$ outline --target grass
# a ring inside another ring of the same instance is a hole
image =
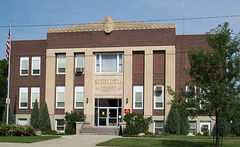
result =
[[[60,136],[14,136],[10,137],[0,137],[0,142],[5,142],[20,143],[30,143],[42,141],[52,139],[62,137]]]
[[[177,146],[180,147],[212,147],[214,146],[213,141],[213,137],[199,136],[166,136],[168,137],[160,138],[117,138],[101,143],[97,144],[97,146],[119,146],[138,147],[160,147],[158,146],[167,147]],[[225,137],[223,141],[223,146],[226,147],[236,147],[240,146],[240,138],[238,137]]]

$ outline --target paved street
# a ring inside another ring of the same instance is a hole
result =
[[[45,141],[33,143],[4,143],[0,142],[0,147],[38,147],[55,147],[53,146],[60,147],[93,147],[98,143],[102,142],[115,138],[119,137],[119,136],[101,135],[71,135],[67,136],[63,136],[60,138]]]

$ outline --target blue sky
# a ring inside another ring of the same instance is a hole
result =
[[[5,26],[9,26],[10,18],[13,18],[13,26],[25,25],[58,24],[71,24],[90,23],[96,21],[103,21],[106,15],[110,15],[115,20],[140,21],[182,18],[183,1],[184,1],[185,13],[185,18],[198,17],[219,16],[236,15],[240,15],[240,0],[1,0],[0,5],[0,59],[6,58],[5,57],[6,44],[9,27],[3,27]],[[217,25],[226,21],[230,23],[230,28],[234,30],[235,33],[240,32],[240,17],[236,17],[232,18],[209,19],[199,20],[185,20],[185,34],[202,34],[217,26]],[[12,27],[12,40],[46,39],[47,35],[47,28],[56,28],[60,26],[47,26],[43,27]],[[182,34],[182,21],[178,21],[158,21],[153,23],[176,23],[176,34]],[[60,27],[66,27],[65,25]]]

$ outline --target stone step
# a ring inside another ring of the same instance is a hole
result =
[[[90,135],[88,134],[97,135],[118,135],[117,128],[103,128],[99,127],[101,128],[97,127],[99,128],[93,127],[91,128],[83,128],[81,132],[81,134],[86,134]]]

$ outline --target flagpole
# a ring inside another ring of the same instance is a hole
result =
[[[11,58],[11,31],[12,23],[12,19],[10,19],[10,31],[9,32],[10,36],[9,34],[10,38],[9,36],[10,44],[9,58],[8,67],[8,91],[6,103],[7,103],[7,115],[6,124],[10,123],[9,122],[9,111],[10,97],[9,99],[10,92],[9,94],[10,86],[10,72]]]

